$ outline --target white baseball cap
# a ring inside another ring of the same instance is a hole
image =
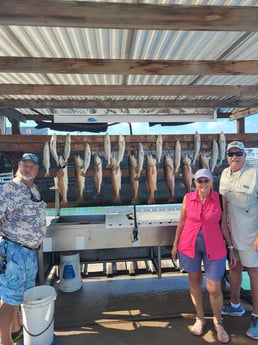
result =
[[[198,169],[200,170],[196,171],[195,176],[195,180],[200,179],[198,178],[204,177],[208,179],[212,179],[212,175],[210,171],[211,170],[205,169]]]

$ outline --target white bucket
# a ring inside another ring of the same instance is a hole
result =
[[[76,291],[80,289],[82,285],[81,274],[80,260],[79,253],[75,253],[77,254],[65,254],[60,256],[60,285],[59,287],[61,291],[66,292],[72,292]]]
[[[42,285],[31,288],[25,291],[24,296],[24,300],[21,306],[22,313],[23,331],[23,345],[50,345],[54,344],[55,340],[53,330],[54,332],[54,302],[56,298],[56,293],[55,289],[51,286],[46,286]]]

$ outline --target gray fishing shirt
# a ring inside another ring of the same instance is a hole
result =
[[[0,234],[14,241],[25,245],[32,248],[37,248],[41,243],[46,232],[46,203],[40,200],[36,201],[40,196],[39,192],[37,191],[35,187],[31,189],[23,183],[11,181],[0,186]]]
[[[256,167],[252,166],[246,162],[244,166],[239,171],[232,173],[229,167],[223,170],[220,181],[220,193],[224,195],[227,206],[227,218],[233,243],[236,249],[241,250],[252,250],[255,239],[258,234],[258,170]]]

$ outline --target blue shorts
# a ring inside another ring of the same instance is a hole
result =
[[[204,240],[203,238],[202,231],[199,231],[196,243],[195,252],[195,256],[193,259],[187,256],[180,252],[178,253],[179,257],[180,269],[188,273],[195,272],[201,272],[201,264],[203,260],[205,272],[206,277],[211,280],[216,281],[220,281],[224,275],[226,266],[226,255],[224,258],[216,260],[208,260],[207,257]]]
[[[23,301],[23,297],[24,293],[27,289],[35,286],[35,281],[38,268],[37,257],[37,251],[28,249],[5,240],[0,240],[0,253],[3,257],[5,254],[7,263],[5,272],[0,275],[0,297],[2,302],[12,305],[20,305]]]

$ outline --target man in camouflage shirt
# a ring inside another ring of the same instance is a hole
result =
[[[11,332],[16,328],[19,327],[17,310],[19,305],[23,302],[23,297],[25,290],[34,286],[38,268],[37,257],[37,250],[41,243],[46,231],[46,216],[45,212],[46,206],[45,202],[41,200],[40,194],[34,182],[39,169],[39,158],[34,154],[25,152],[18,164],[18,169],[16,175],[13,180],[1,186],[0,195],[0,295],[1,299],[0,312],[0,333],[2,345],[13,345]]]

